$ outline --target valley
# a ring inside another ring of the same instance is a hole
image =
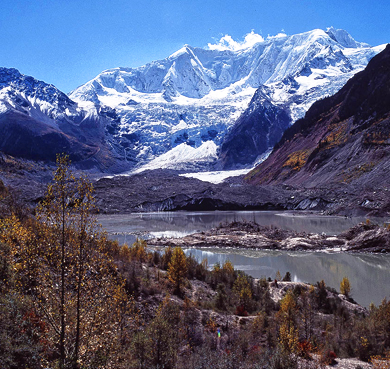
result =
[[[287,36],[283,33],[265,38],[245,48],[214,47],[198,48],[187,45],[168,57],[137,68],[111,68],[66,95],[53,86],[10,68],[0,68],[0,366],[15,368],[212,368],[288,369],[371,367],[390,360],[386,353],[390,346],[390,302],[381,299],[389,294],[390,212],[390,46],[371,46],[354,40],[345,30],[330,28]]]

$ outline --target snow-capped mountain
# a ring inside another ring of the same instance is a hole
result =
[[[353,195],[348,201],[353,201],[366,211],[382,206],[385,211],[389,209],[387,190],[390,173],[390,44],[384,50],[370,61],[365,70],[351,78],[345,86],[335,94],[313,104],[305,116],[285,131],[283,136],[267,159],[245,177],[248,182],[260,184],[285,184],[303,188],[342,188],[342,194],[347,187]],[[344,200],[338,204],[344,209],[348,208]],[[307,198],[303,209],[311,205]],[[375,193],[382,194],[376,198]]]
[[[17,69],[0,68],[0,151],[13,156],[32,160],[55,161],[57,153],[67,152],[74,163],[78,164],[84,168],[93,167],[109,170],[119,170],[120,156],[116,155],[115,143],[107,130],[120,121],[113,110],[107,107],[96,107],[92,105],[88,109],[83,108],[54,86],[22,74]]]
[[[290,36],[283,34],[264,38],[253,33],[249,34],[242,43],[232,40],[230,36],[224,36],[218,44],[202,49],[187,45],[164,60],[155,61],[138,68],[116,68],[105,71],[70,94],[70,98],[85,107],[95,104],[116,109],[121,123],[110,131],[115,141],[121,145],[123,158],[139,166],[154,160],[179,146],[172,154],[161,158],[162,167],[175,166],[179,159],[181,167],[186,156],[193,161],[193,149],[197,150],[195,156],[203,163],[215,163],[218,157],[218,151],[227,133],[248,106],[256,90],[261,87],[266,99],[272,106],[285,111],[292,123],[302,116],[316,100],[335,93],[356,73],[362,70],[373,56],[382,50],[384,46],[373,47],[356,41],[345,31],[330,28],[325,31],[317,30]],[[187,149],[190,153],[186,155],[174,155]],[[272,146],[275,142],[268,141],[263,146]],[[204,147],[204,156],[200,155]]]

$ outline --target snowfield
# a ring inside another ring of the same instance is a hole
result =
[[[195,178],[205,182],[208,182],[216,184],[221,183],[228,178],[233,177],[244,175],[248,173],[251,169],[239,169],[241,170],[224,171],[202,172],[181,174],[181,176],[187,177],[190,178]]]

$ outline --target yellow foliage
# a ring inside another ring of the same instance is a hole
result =
[[[184,282],[185,278],[187,274],[187,262],[186,257],[183,251],[180,247],[177,247],[173,250],[171,259],[168,265],[168,278],[174,286],[177,293],[180,293],[181,288]]]
[[[223,264],[223,265],[222,269],[225,273],[230,275],[234,274],[234,268],[232,263],[228,260]]]
[[[91,212],[94,207],[94,201],[92,195],[92,186],[84,176],[76,180],[69,170],[69,160],[67,156],[59,156],[53,182],[48,187],[44,201],[38,206],[36,220],[22,222],[14,215],[0,220],[0,241],[7,243],[11,249],[15,271],[16,282],[21,292],[28,293],[35,313],[46,325],[45,339],[50,350],[56,350],[50,354],[59,358],[61,367],[78,365],[86,368],[99,349],[109,347],[113,355],[121,337],[119,321],[129,317],[129,313],[124,313],[129,305],[124,288],[124,282],[117,276],[113,262],[106,252],[106,236],[101,233]]]
[[[284,350],[289,353],[296,353],[298,349],[299,336],[298,331],[294,326],[290,326],[289,328],[287,324],[283,324],[280,326],[279,333],[279,342],[283,350]]]
[[[361,341],[360,343],[363,348],[368,348],[369,344],[369,340],[365,337],[363,336],[361,337]]]
[[[218,262],[214,264],[213,269],[213,273],[219,273],[221,269],[220,263]]]
[[[365,145],[366,144],[377,145],[387,145],[390,138],[390,134],[386,132],[372,132],[370,133],[366,132],[363,137]]]
[[[286,320],[290,322],[292,322],[294,318],[295,313],[297,309],[297,305],[296,304],[295,299],[291,291],[288,291],[281,301],[280,302],[280,308],[279,313],[278,313],[282,320]]]
[[[309,156],[310,151],[308,150],[300,150],[289,154],[289,155],[287,159],[283,165],[283,167],[291,167],[292,169],[293,170],[298,171],[305,165],[307,160]]]
[[[390,369],[390,351],[387,351],[385,355],[385,356],[376,355],[371,357],[370,361],[372,365],[373,369]]]
[[[145,240],[141,240],[137,238],[136,242],[133,244],[129,251],[130,251],[130,258],[138,261],[143,262],[146,260],[147,256],[147,252],[146,250],[147,244]]]
[[[351,290],[351,288],[349,280],[347,277],[344,277],[340,284],[340,292],[347,297],[349,297]]]
[[[348,126],[347,121],[345,121],[334,126],[333,124],[330,128],[330,132],[326,135],[326,137],[320,141],[319,146],[322,149],[330,149],[336,146],[338,146],[346,142],[348,137],[347,130],[348,130]]]
[[[233,285],[233,291],[238,298],[239,302],[239,304],[243,306],[245,310],[249,310],[251,300],[253,295],[252,292],[252,288],[249,280],[247,276],[243,274],[239,274]]]
[[[354,180],[357,179],[366,173],[370,172],[375,168],[376,164],[375,162],[369,162],[371,163],[359,164],[352,168],[347,171],[343,171],[342,176],[342,181],[346,183],[349,183]]]
[[[207,322],[207,328],[212,332],[216,332],[217,327],[217,323],[214,321],[212,317],[211,316]]]
[[[131,255],[129,247],[126,244],[121,247],[120,248],[119,255],[122,259],[126,260],[130,260]]]
[[[294,353],[297,349],[298,339],[298,331],[295,325],[296,316],[298,311],[297,305],[294,297],[291,291],[288,291],[287,293],[280,302],[280,308],[277,314],[278,321],[280,322],[279,335],[279,340],[282,348],[290,353]]]
[[[276,272],[275,278],[277,281],[281,281],[282,277],[281,278],[281,274],[279,270]]]

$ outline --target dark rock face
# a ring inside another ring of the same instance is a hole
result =
[[[231,130],[226,136],[222,145],[219,157],[223,169],[229,169],[246,166],[254,163],[257,158],[275,145],[280,139],[283,133],[290,125],[291,119],[286,111],[282,108],[271,103],[271,102],[264,91],[265,87],[260,87],[256,92],[250,103],[248,108],[237,121]]]
[[[373,189],[384,192],[388,190],[390,175],[390,44],[384,51],[372,59],[365,70],[356,75],[335,95],[317,102],[311,107],[304,118],[296,122],[291,128],[287,129],[279,143],[275,147],[269,158],[246,176],[246,181],[253,184],[284,184],[315,189],[321,187],[343,188],[355,193],[362,193],[361,206],[370,205],[370,200],[364,201],[364,192]]]
[[[56,160],[56,153],[70,153],[71,160],[75,162],[85,160],[94,155],[98,150],[97,146],[88,145],[81,142],[74,137],[68,135],[45,124],[21,113],[13,111],[10,111],[0,116],[0,150],[3,152],[13,156],[27,159],[52,162]]]

